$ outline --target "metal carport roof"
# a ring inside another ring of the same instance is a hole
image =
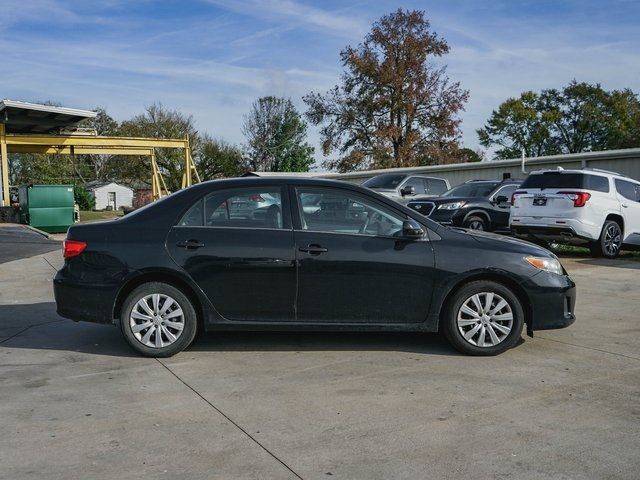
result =
[[[24,134],[45,133],[57,133],[62,128],[74,126],[83,120],[96,117],[96,112],[83,110],[17,101],[5,99],[0,102],[0,122],[5,125],[6,133]]]

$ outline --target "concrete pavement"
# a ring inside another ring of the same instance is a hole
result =
[[[115,327],[70,322],[56,317],[50,281],[61,260],[59,250],[3,264],[0,276],[0,418],[4,419],[0,439],[0,479],[140,478],[201,479],[288,478],[390,479],[394,478],[635,479],[640,468],[640,327],[638,321],[640,262],[633,259],[609,261],[581,258],[562,261],[578,284],[578,321],[569,329],[536,333],[535,339],[525,337],[520,345],[498,357],[475,358],[458,355],[437,335],[396,334],[258,333],[218,333],[199,338],[187,351],[163,361],[138,357],[129,349]]]

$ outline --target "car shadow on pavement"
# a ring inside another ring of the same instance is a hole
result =
[[[594,266],[609,267],[640,270],[640,260],[636,257],[620,257],[615,259],[595,258],[588,258],[577,260],[576,259],[576,263],[583,265]]]
[[[0,305],[0,347],[11,348],[76,352],[100,355],[127,357],[134,357],[138,356],[125,342],[119,330],[112,325],[95,324],[83,322],[75,322],[58,316],[56,312],[56,306],[54,302],[45,302],[32,304]]]
[[[455,356],[459,355],[441,335],[433,333],[407,332],[315,332],[216,331],[199,334],[187,350],[192,352],[241,351],[253,352],[258,351],[396,351],[435,355]],[[56,314],[54,302],[30,304],[0,305],[0,347],[65,351],[111,356],[130,357],[138,356],[126,343],[118,329],[112,325],[95,324],[84,322],[74,322],[60,317]]]

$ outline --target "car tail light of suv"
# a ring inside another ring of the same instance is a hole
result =
[[[71,258],[79,255],[85,250],[87,246],[86,242],[71,240],[66,239],[63,243],[63,258]]]
[[[587,192],[572,192],[565,191],[561,192],[558,192],[558,194],[563,194],[565,195],[574,202],[574,207],[583,207],[591,197],[591,194]]]
[[[513,193],[511,197],[511,205],[514,205],[516,197],[520,195],[527,194],[527,192],[525,191],[517,191]]]

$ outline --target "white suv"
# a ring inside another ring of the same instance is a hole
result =
[[[594,255],[612,258],[617,256],[621,248],[640,248],[640,183],[625,176],[611,172],[593,169],[575,170],[558,170],[532,172],[513,195],[510,216],[510,228],[515,235],[535,241],[580,244],[589,246]]]

